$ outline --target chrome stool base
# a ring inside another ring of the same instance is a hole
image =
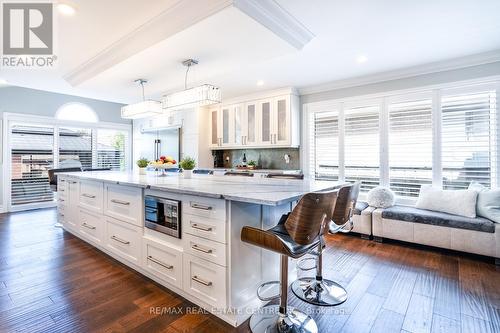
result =
[[[313,277],[305,277],[297,280],[292,283],[292,291],[298,298],[310,304],[322,306],[333,306],[341,304],[347,300],[347,291],[342,286],[335,282],[327,279],[318,280]]]
[[[258,312],[254,313],[250,319],[250,328],[252,333],[317,333],[318,329],[315,321],[311,317],[296,309],[289,307],[288,310],[288,315],[282,315],[279,311],[279,305],[268,305],[258,310]]]

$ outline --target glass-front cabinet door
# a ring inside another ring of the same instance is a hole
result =
[[[243,144],[249,146],[253,146],[257,144],[258,131],[257,108],[257,103],[253,102],[245,105],[243,134],[244,138],[243,140]]]
[[[231,111],[229,107],[224,107],[221,109],[222,115],[221,134],[222,140],[222,145],[228,145],[231,143],[230,140],[230,125]]]
[[[291,121],[290,116],[291,116],[290,109],[290,99],[288,95],[283,97],[279,97],[274,99],[273,106],[273,131],[272,143],[279,145],[286,145],[290,144],[290,125]]]
[[[244,121],[244,109],[243,105],[239,104],[232,106],[232,110],[233,114],[232,120],[234,131],[234,144],[237,145],[243,145],[244,143],[243,123]]]
[[[209,110],[210,114],[210,122],[211,126],[209,127],[211,128],[210,135],[210,146],[212,147],[216,147],[220,146],[221,142],[220,135],[219,136],[220,131],[219,108],[213,108]]]
[[[259,109],[259,138],[260,144],[272,144],[272,137],[273,139],[272,132],[272,100],[262,100],[264,101],[259,101],[258,105]]]

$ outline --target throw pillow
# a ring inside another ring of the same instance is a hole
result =
[[[478,192],[474,190],[443,190],[436,188],[431,185],[422,185],[420,191],[418,199],[416,204],[416,208],[441,212],[473,218],[476,218],[476,204]]]
[[[478,216],[486,218],[496,223],[500,223],[500,189],[489,189],[482,185],[474,182],[469,185],[469,189],[473,189],[478,191],[476,210]]]
[[[374,188],[368,192],[367,197],[367,202],[370,206],[378,208],[387,208],[393,206],[395,202],[395,196],[392,190],[388,188],[379,186],[379,187]]]

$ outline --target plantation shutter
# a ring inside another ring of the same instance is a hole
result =
[[[442,97],[442,151],[443,185],[444,189],[467,189],[470,182],[477,182],[489,187],[492,185],[491,164],[491,154],[495,152],[494,136],[492,128],[492,121],[496,112],[496,94],[494,90],[474,93],[446,96]]]
[[[345,133],[344,145],[345,167],[345,180],[349,182],[361,181],[361,191],[367,191],[379,185],[380,174],[379,167],[379,106],[367,106],[369,107],[347,108],[345,111],[344,133]]]
[[[390,187],[398,196],[407,197],[417,197],[422,184],[432,184],[432,154],[433,150],[432,141],[432,101],[430,98],[394,103],[389,104],[389,167]]]
[[[48,173],[47,169],[52,168],[53,162],[54,128],[45,127],[18,125],[13,125],[11,128],[11,202],[12,206],[40,202],[48,202],[54,200],[54,196],[49,184]]]
[[[312,157],[314,168],[314,175],[316,179],[323,180],[338,180],[339,176],[339,119],[338,114],[335,110],[334,112],[320,112],[314,113],[313,129],[314,133],[314,142],[312,147],[314,147]]]
[[[112,170],[120,170],[122,171],[126,169],[126,161],[125,157],[126,149],[125,145],[128,140],[128,132],[124,131],[108,129],[97,129],[97,168],[109,168]]]

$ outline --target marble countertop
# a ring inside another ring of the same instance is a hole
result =
[[[82,179],[101,181],[109,183],[133,186],[149,189],[184,194],[226,199],[227,200],[275,206],[296,200],[306,193],[336,188],[344,184],[339,182],[304,180],[289,180],[247,177],[237,177],[206,175],[193,175],[191,179],[186,179],[180,174],[174,173],[159,177],[152,174],[142,175],[131,172],[105,171],[81,172],[59,173],[61,175]]]

